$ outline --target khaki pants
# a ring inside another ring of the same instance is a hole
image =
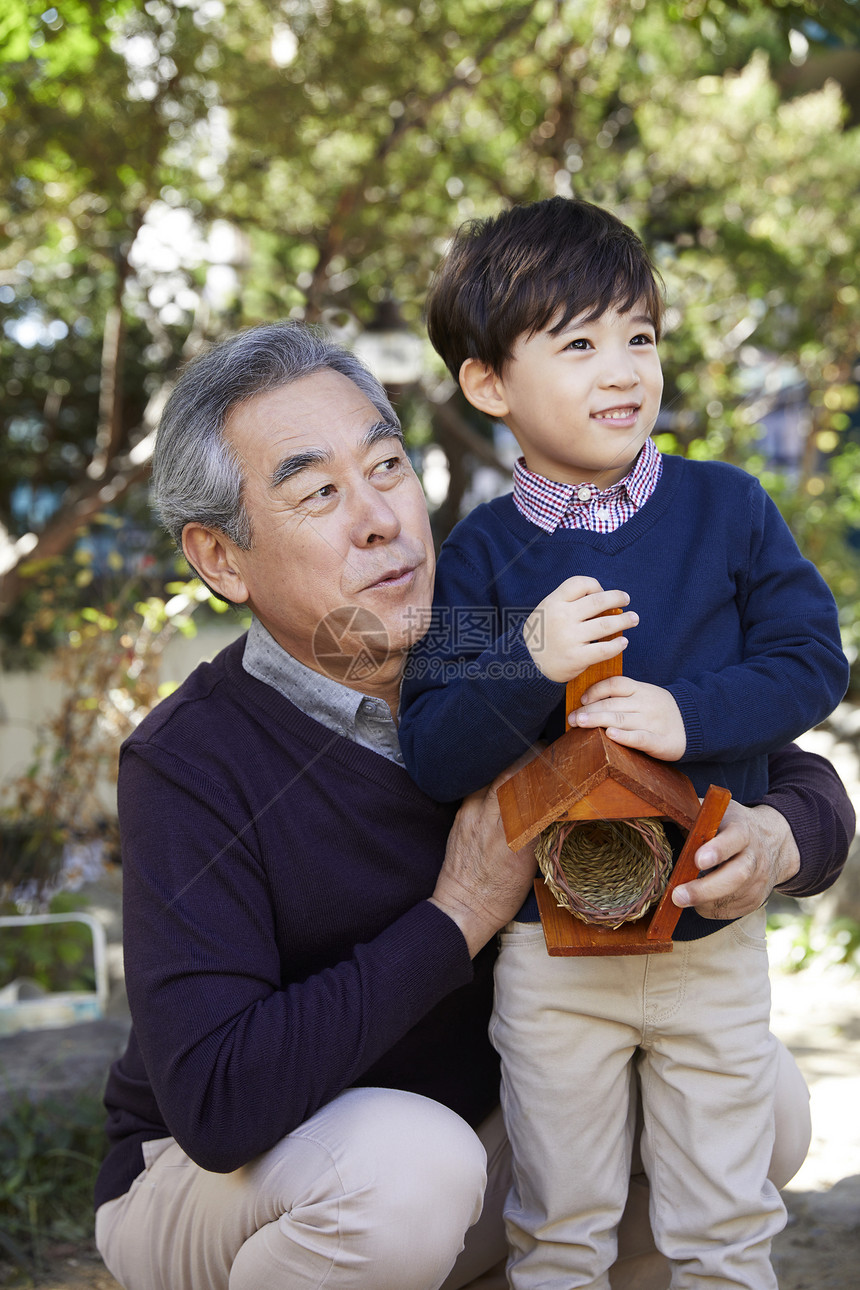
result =
[[[504,1290],[506,1243],[502,1210],[510,1185],[510,1153],[498,1110],[474,1134],[455,1114],[426,1099],[395,1091],[368,1089],[345,1092],[260,1159],[228,1176],[209,1173],[193,1164],[171,1138],[146,1145],[147,1167],[127,1194],[99,1207],[96,1225],[97,1244],[108,1268],[126,1290],[304,1290],[324,1286],[326,1290],[432,1290]],[[648,1221],[648,1186],[639,1172],[631,1180],[628,1204],[619,1228],[619,1258],[612,1272],[614,1290],[665,1290],[670,1278],[664,1258],[655,1252]],[[778,1102],[781,1150],[776,1179],[783,1186],[803,1162],[810,1138],[807,1086],[783,1046]]]
[[[213,1174],[194,1165],[171,1137],[144,1144],[146,1167],[126,1195],[100,1206],[96,1218],[96,1243],[108,1269],[126,1290],[345,1290],[429,1290],[443,1286],[455,1290],[505,1254],[501,1210],[509,1184],[508,1151],[499,1111],[484,1125],[485,1144],[459,1116],[429,1099],[393,1090],[362,1089],[346,1091],[265,1154],[230,1175]],[[485,1187],[491,1202],[481,1223]],[[459,1273],[446,1280],[457,1261]]]
[[[515,1185],[505,1213],[512,1254],[508,1274],[515,1290],[609,1289],[619,1221],[627,1199],[636,1125],[633,1095],[638,1080],[642,1103],[641,1153],[651,1190],[650,1217],[656,1245],[671,1262],[673,1288],[776,1290],[769,1256],[771,1239],[784,1225],[785,1211],[776,1187],[768,1178],[774,1141],[775,1096],[782,1049],[769,1029],[770,994],[762,909],[702,940],[677,944],[670,955],[548,958],[539,924],[513,924],[505,931],[496,970],[496,1004],[490,1034],[503,1062],[502,1104],[513,1149]]]
[[[96,1219],[96,1243],[109,1270],[126,1290],[360,1290],[504,1290],[507,1252],[502,1208],[511,1185],[510,1153],[499,1108],[475,1133],[453,1112],[428,1099],[393,1090],[361,1089],[342,1094],[264,1156],[230,1175],[212,1174],[193,1164],[171,1137],[144,1144],[146,1167],[127,1194],[101,1206]],[[647,1222],[647,1187],[632,1188],[631,1215],[624,1228],[637,1271],[629,1290],[664,1284],[640,1279],[653,1248]]]

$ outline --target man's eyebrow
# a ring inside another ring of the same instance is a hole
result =
[[[331,462],[331,453],[323,450],[307,450],[290,456],[281,461],[272,473],[270,485],[274,490],[303,471],[316,467],[324,467]],[[403,443],[403,432],[396,423],[386,420],[380,420],[370,427],[360,442],[359,447],[363,449],[371,448],[377,443],[386,439],[394,438]]]
[[[325,466],[331,459],[331,454],[322,450],[310,450],[292,455],[281,461],[272,473],[270,484],[271,488],[277,488],[285,482],[302,472],[315,466]]]
[[[394,438],[403,443],[403,431],[397,423],[386,420],[381,420],[369,428],[360,445],[365,448],[370,448],[380,441],[390,438]]]

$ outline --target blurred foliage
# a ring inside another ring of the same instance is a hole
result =
[[[58,634],[70,581],[54,603],[40,601],[43,572],[78,544],[81,525],[140,504],[158,413],[179,363],[226,330],[285,315],[324,323],[348,343],[392,294],[417,331],[427,282],[453,226],[510,204],[568,192],[609,205],[645,236],[665,277],[672,309],[663,351],[667,383],[662,445],[693,456],[725,456],[763,474],[805,548],[839,596],[849,648],[860,636],[860,564],[850,541],[860,528],[857,393],[860,133],[827,69],[857,50],[857,0],[421,0],[56,0],[6,0],[0,20],[0,221],[1,399],[6,448],[0,466],[0,548],[7,641],[38,651]],[[447,455],[452,485],[435,527],[442,537],[468,498],[477,463],[498,467],[489,430],[461,401],[428,348],[422,386],[403,398],[418,462],[431,434]],[[775,469],[761,436],[792,388],[802,392],[798,444],[788,468]],[[798,69],[809,73],[802,95],[781,91]],[[89,603],[113,618],[94,579]]]
[[[812,967],[819,969],[837,966],[852,973],[860,973],[860,923],[850,918],[838,918],[823,924],[809,914],[780,913],[768,916],[768,949],[771,966],[785,972],[795,972]]]
[[[116,849],[113,794],[119,745],[171,685],[159,681],[159,664],[165,646],[176,633],[195,634],[194,610],[214,600],[198,580],[168,582],[164,595],[141,595],[135,582],[119,580],[113,596],[104,594],[99,608],[58,609],[52,600],[43,611],[51,615],[55,644],[52,656],[52,674],[61,682],[61,702],[38,731],[31,763],[24,773],[0,785],[0,900],[22,895],[37,906],[57,881],[63,864],[69,861],[68,844],[97,838],[104,846],[107,859]],[[77,567],[87,567],[79,552]],[[68,562],[56,562],[65,570]]]
[[[50,1245],[59,1242],[79,1242],[93,1236],[92,1193],[97,1171],[105,1150],[104,1109],[99,1096],[79,1095],[69,1098],[32,1102],[23,1098],[7,1109],[0,1123],[0,1255],[22,1272],[41,1272]]]
[[[82,607],[97,605],[109,620],[116,620],[150,594],[164,593],[167,578],[188,577],[188,566],[175,552],[166,534],[154,528],[145,506],[136,505],[145,498],[130,496],[122,515],[105,512],[95,515],[91,523],[76,530],[70,553],[26,560],[20,568],[25,577],[20,594],[4,615],[5,637],[2,642],[2,663],[6,671],[27,671],[69,641],[71,632],[76,630]]]

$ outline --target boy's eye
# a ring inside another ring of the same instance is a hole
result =
[[[585,338],[576,338],[568,343],[565,348],[568,349],[582,351],[591,348],[591,342]]]
[[[656,336],[652,333],[639,333],[632,337],[630,343],[633,345],[646,346],[656,344]]]

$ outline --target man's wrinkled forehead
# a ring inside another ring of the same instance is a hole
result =
[[[348,377],[331,369],[322,369],[311,374],[254,395],[232,407],[225,421],[224,436],[244,462],[253,466],[254,472],[268,483],[281,482],[312,466],[330,463],[338,453],[364,451],[381,437],[402,438],[397,422],[386,419],[369,399]]]

